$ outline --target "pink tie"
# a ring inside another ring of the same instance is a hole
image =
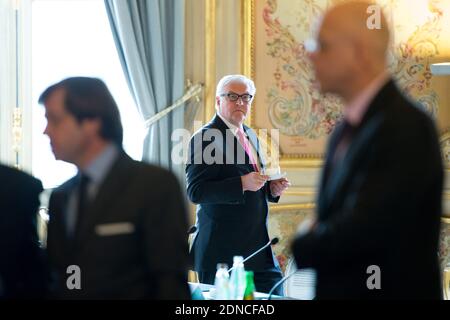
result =
[[[244,149],[247,154],[254,169],[257,173],[259,171],[249,143],[248,139],[246,138],[244,133],[242,129],[240,127],[237,132],[238,139],[240,143]]]

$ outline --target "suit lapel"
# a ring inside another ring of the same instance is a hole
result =
[[[70,200],[70,195],[73,193],[77,186],[77,181],[78,177],[76,175],[75,177],[68,181],[67,185],[58,193],[58,199],[56,202],[59,207],[57,210],[60,210],[61,214],[61,218],[62,228],[59,228],[63,231],[65,239],[68,239],[68,213],[69,215],[68,208],[69,210],[68,204]]]
[[[245,157],[245,164],[249,167],[250,171],[255,171],[251,163],[250,165],[250,160],[244,149],[228,127],[222,120],[217,114],[213,119],[210,124],[210,128],[214,128],[219,130],[223,134],[223,138],[225,141],[221,144],[217,143],[216,147],[220,149],[227,158],[231,154],[233,154],[233,163],[237,163],[237,154],[243,154]],[[260,147],[260,143],[256,134],[252,129],[246,126],[243,126],[244,130],[248,137],[249,141],[252,145],[256,151],[262,170],[266,165],[265,157]]]
[[[49,211],[50,218],[49,229],[49,234],[52,233],[48,238],[53,238],[48,242],[49,250],[54,251],[54,250],[66,252],[73,250],[73,244],[72,239],[69,238],[68,233],[68,207],[70,196],[76,187],[76,176],[57,189],[52,193]],[[53,249],[50,248],[51,245]]]
[[[230,163],[231,160],[233,164],[238,164],[238,154],[244,155],[245,165],[251,170],[249,171],[254,171],[253,167],[250,163],[250,160],[244,149],[239,142],[237,138],[233,134],[229,128],[222,120],[217,114],[211,122],[211,128],[218,129],[222,134],[224,139],[223,143],[217,143],[216,147],[220,149],[223,153],[226,158],[224,159],[225,163]],[[252,137],[249,136],[250,141],[255,147],[259,144],[256,136],[254,132],[249,128],[244,126],[244,130],[247,134],[251,133]],[[260,156],[260,162],[263,163],[263,162]],[[232,154],[232,159],[228,157]],[[259,150],[256,147],[255,150]]]
[[[215,148],[223,155],[223,159],[224,163],[235,163],[236,159],[235,151],[234,147],[236,144],[237,140],[226,125],[219,116],[216,115],[211,122],[208,129],[215,129],[219,130],[222,136],[222,141],[215,141]]]
[[[123,190],[127,184],[126,181],[130,176],[129,168],[132,161],[124,152],[121,152],[99,188],[99,189],[95,198],[90,205],[79,231],[77,234],[76,242],[80,245],[86,242],[86,238],[92,235],[92,228],[104,215],[113,210],[114,200],[120,197]]]
[[[380,113],[387,104],[391,104],[398,91],[391,79],[380,91],[375,97],[371,103],[358,128],[344,158],[333,169],[331,173],[330,171],[332,158],[334,154],[338,139],[342,133],[343,126],[341,125],[336,133],[334,141],[330,145],[330,149],[328,154],[321,185],[319,203],[321,206],[318,214],[322,216],[336,199],[342,199],[347,184],[351,178],[350,174],[354,172],[355,167],[361,164],[361,159],[366,153],[368,148],[372,145],[372,141],[376,138],[378,130],[382,123],[382,117]]]
[[[328,204],[332,203],[334,199],[342,199],[341,193],[345,192],[345,186],[351,177],[350,174],[355,172],[355,167],[361,164],[361,157],[365,155],[373,140],[376,136],[377,131],[381,125],[380,117],[377,117],[364,126],[353,139],[353,140],[346,153],[344,158],[336,165],[334,167],[328,178],[324,192],[325,195],[324,202]]]
[[[342,134],[343,128],[343,124],[341,123],[336,126],[328,144],[327,152],[323,169],[320,180],[318,198],[317,203],[318,201],[318,208],[319,216],[325,203],[325,192],[328,182],[332,165],[332,161],[338,141],[339,141]]]
[[[253,147],[256,151],[261,167],[263,170],[266,164],[265,159],[265,157],[260,147],[260,144],[257,136],[254,130],[246,126],[244,126],[244,129],[249,139],[249,140]]]

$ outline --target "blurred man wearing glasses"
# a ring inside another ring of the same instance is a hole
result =
[[[290,185],[286,178],[268,181],[268,176],[260,174],[266,164],[255,132],[243,124],[250,111],[252,101],[256,90],[253,81],[241,75],[228,75],[220,80],[216,89],[216,116],[193,136],[190,145],[190,155],[186,169],[187,185],[187,192],[190,200],[197,205],[197,230],[191,251],[200,282],[213,284],[217,263],[226,263],[231,267],[233,256],[240,255],[245,258],[269,242],[267,226],[268,210],[268,201],[277,202],[282,193]],[[245,269],[255,271],[255,285],[257,291],[268,292],[281,277],[279,266],[270,247],[245,262]]]
[[[378,28],[367,28],[373,2],[363,1],[352,1],[339,4],[327,11],[321,22],[316,49],[310,56],[321,92],[338,94],[344,101],[344,121],[334,129],[329,142],[317,200],[317,218],[315,222],[301,227],[292,247],[298,268],[313,268],[317,270],[316,299],[439,299],[441,294],[439,281],[438,248],[443,181],[443,168],[436,128],[429,116],[407,98],[396,85],[387,69],[386,53],[389,45],[389,30],[385,17],[381,14]]]

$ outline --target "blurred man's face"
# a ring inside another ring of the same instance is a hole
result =
[[[228,84],[223,88],[222,93],[228,95],[216,97],[216,102],[220,115],[228,121],[238,127],[242,125],[250,110],[253,99],[252,97],[249,101],[245,101],[248,96],[240,97],[236,101],[232,101],[236,96],[234,95],[250,95],[249,89],[246,84],[238,82]]]
[[[51,147],[56,159],[76,164],[78,159],[84,154],[89,138],[86,132],[86,120],[81,123],[78,123],[75,117],[67,111],[64,105],[65,95],[65,90],[61,88],[52,92],[45,102],[47,125],[44,132],[50,139]]]
[[[315,50],[309,54],[310,59],[314,67],[317,84],[322,93],[327,93],[342,94],[344,89],[349,83],[351,79],[354,62],[354,56],[353,47],[350,41],[337,31],[332,21],[324,20],[317,38]]]

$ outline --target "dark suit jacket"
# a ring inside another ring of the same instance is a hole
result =
[[[0,186],[0,298],[43,298],[45,294],[46,276],[46,269],[44,264],[43,253],[40,248],[37,233],[36,222],[39,204],[39,194],[43,191],[41,182],[25,173],[5,166],[0,165],[0,178],[2,182]]]
[[[373,298],[396,299],[418,298],[437,299],[441,296],[437,253],[441,211],[441,200],[443,184],[443,168],[438,139],[434,125],[430,118],[402,95],[391,80],[381,90],[372,102],[354,136],[343,161],[331,170],[334,152],[342,131],[342,125],[336,128],[330,139],[318,197],[318,225],[315,230],[294,240],[293,249],[298,267],[312,267],[317,269],[317,299],[356,298]],[[381,290],[368,290],[366,282],[373,272],[367,273],[367,268],[372,265],[379,266],[381,271]]]
[[[268,201],[278,202],[278,198],[272,198],[268,183],[257,192],[242,191],[241,176],[248,174],[254,170],[246,153],[229,129],[227,138],[227,125],[216,115],[211,122],[206,125],[193,136],[190,143],[190,151],[189,162],[186,167],[187,188],[188,198],[197,205],[197,225],[198,229],[191,251],[194,261],[195,270],[205,272],[215,272],[217,263],[226,263],[231,267],[234,255],[241,255],[245,258],[269,241],[267,228],[268,210]],[[245,263],[246,269],[256,271],[266,270],[278,266],[270,247]],[[259,144],[255,133],[250,128],[243,126],[250,140],[258,152],[258,157],[263,167],[265,163],[264,158],[259,149]],[[211,152],[214,157],[212,164],[207,157]],[[238,161],[240,155],[245,156],[244,161]]]
[[[188,254],[187,235],[187,217],[185,205],[178,182],[172,174],[163,169],[135,161],[122,152],[105,179],[96,196],[88,209],[75,239],[71,240],[67,238],[65,216],[69,195],[75,187],[75,177],[52,192],[49,208],[50,220],[48,228],[48,252],[56,277],[55,295],[60,298],[93,299],[185,299],[191,297],[187,284]],[[81,290],[68,290],[66,284],[68,276],[67,269],[69,265],[78,265],[81,270]],[[126,227],[122,232],[110,234],[101,231],[105,224],[125,223],[133,228]]]

